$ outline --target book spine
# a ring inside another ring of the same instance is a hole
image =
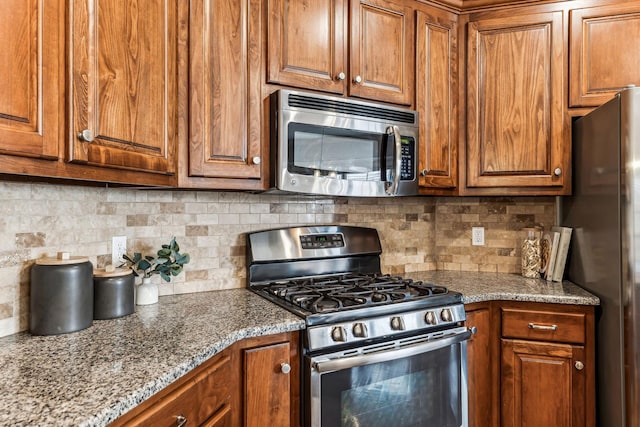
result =
[[[571,228],[563,227],[561,232],[560,240],[558,248],[558,252],[552,280],[558,282],[562,281],[564,275],[564,271],[571,237],[572,232]]]

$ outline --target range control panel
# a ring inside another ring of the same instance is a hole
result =
[[[300,238],[301,245],[303,249],[312,249],[335,248],[344,247],[344,238],[342,234],[336,233],[338,234],[321,234],[301,235]]]

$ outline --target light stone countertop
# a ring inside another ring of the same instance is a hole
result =
[[[432,283],[443,286],[463,294],[464,304],[494,300],[518,301],[583,305],[600,305],[599,297],[593,295],[576,285],[568,281],[558,282],[527,278],[517,274],[451,271],[428,271],[424,272],[405,273],[405,277]]]
[[[219,291],[160,297],[160,303],[147,306],[137,306],[134,314],[118,319],[94,321],[92,326],[82,331],[54,336],[33,336],[26,332],[0,338],[0,426],[104,426],[230,345],[244,338],[303,329],[304,320],[245,289]]]
[[[305,321],[245,289],[229,290],[161,297],[159,303],[151,306],[137,306],[134,314],[119,319],[95,321],[90,328],[78,332],[54,336],[34,336],[25,332],[0,339],[0,425],[25,426],[104,426],[238,340],[250,337],[303,329]],[[599,299],[569,282],[557,283],[525,278],[512,274],[433,271],[429,272],[407,273],[406,277],[435,283],[463,293],[465,303],[493,300],[508,300],[591,305],[599,305]]]

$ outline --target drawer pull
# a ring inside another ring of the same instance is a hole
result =
[[[187,423],[187,418],[181,414],[176,417],[176,427],[182,427],[186,425]]]
[[[576,361],[575,364],[575,368],[580,371],[584,369],[584,364],[580,361]]]
[[[549,331],[556,331],[558,328],[558,326],[554,324],[555,325],[540,325],[533,323],[528,323],[529,330],[530,329],[542,330]]]

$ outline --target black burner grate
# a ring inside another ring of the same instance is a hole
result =
[[[427,298],[448,293],[447,288],[396,276],[378,274],[371,275],[343,274],[331,276],[316,277],[268,283],[261,289],[266,292],[313,313],[325,313],[360,307],[366,307]]]

